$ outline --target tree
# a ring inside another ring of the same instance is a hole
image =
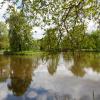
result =
[[[86,25],[85,21],[86,19],[93,20],[97,23],[100,24],[100,20],[99,16],[100,12],[100,4],[99,0],[22,0],[22,1],[19,8],[18,5],[19,0],[8,0],[9,2],[13,2],[12,7],[10,4],[9,7],[8,11],[9,13],[12,8],[14,4],[16,6],[21,10],[22,10],[25,16],[30,23],[34,25],[33,26],[37,25],[43,27],[41,28],[46,28],[43,26],[48,26],[52,25],[56,26],[58,30],[57,34],[59,34],[59,39],[63,39],[62,38],[64,33],[69,35],[70,37],[74,31],[77,26],[77,25],[81,25],[85,26]],[[69,40],[71,43],[71,44],[75,43],[73,48],[77,48],[76,45],[80,48],[78,45],[79,44],[79,40],[76,44],[76,39],[75,38],[75,42],[74,42],[70,40],[71,38],[69,38]],[[80,32],[79,34],[81,35]],[[58,40],[60,41],[62,40]],[[85,32],[85,29],[84,30]],[[70,32],[71,31],[73,32]]]
[[[86,24],[85,21],[86,19],[93,20],[98,23],[100,24],[99,21],[100,8],[100,4],[99,0],[48,0],[33,0],[32,2],[31,0],[30,9],[31,7],[30,14],[31,12],[30,16],[32,19],[34,23],[33,22],[34,26],[37,22],[40,26],[44,27],[43,26],[47,25],[49,26],[53,24],[54,25],[58,28],[59,31],[56,33],[60,35],[59,36],[60,42],[62,38],[64,33],[68,35],[68,42],[72,43],[68,46],[72,46],[74,50],[75,49],[81,49],[82,47],[81,45],[84,40],[83,38],[85,38],[84,35],[86,31],[86,29],[84,28]],[[82,30],[82,32],[77,32],[75,31],[79,31]],[[79,29],[80,26],[77,25],[79,25],[83,26]],[[25,4],[25,0],[23,0],[24,2]],[[27,1],[28,3],[28,0]],[[69,38],[70,37],[72,38]]]
[[[8,18],[9,26],[9,30],[10,28],[9,32],[10,46],[11,50],[13,51],[17,51],[30,50],[31,49],[32,39],[32,33],[31,32],[32,28],[30,24],[29,26],[28,20],[27,22],[22,11],[18,12],[13,9],[11,13],[9,20]]]
[[[0,49],[7,49],[9,46],[8,36],[8,32],[7,25],[5,23],[1,22],[0,23]]]
[[[95,30],[97,31],[92,32],[91,37],[93,39],[95,47],[94,48],[95,50],[100,51],[100,30]]]
[[[85,29],[84,25],[77,25],[77,27],[76,25],[74,29],[69,31],[70,34],[68,34],[64,37],[63,41],[62,45],[63,43],[63,49],[67,50],[68,49],[77,50],[81,50],[82,49],[82,45],[85,38],[85,31],[86,27]]]
[[[85,25],[86,23],[85,24],[85,19],[93,19],[98,22],[100,10],[100,2],[99,2],[96,0],[49,0],[51,1],[43,0],[34,0],[32,5],[32,12],[36,13],[34,12],[36,11],[40,16],[36,16],[37,18],[37,20],[41,15],[43,19],[43,21],[45,24],[46,25],[50,25],[54,24],[57,28],[58,27],[60,36],[62,37],[64,35],[62,35],[63,33],[70,34],[70,30],[74,30],[77,25],[81,24]]]
[[[62,52],[63,51],[72,50],[72,47],[69,39],[68,38],[67,34],[66,37],[65,35],[61,43]]]
[[[83,41],[81,45],[82,49],[85,50],[93,50],[94,47],[95,49],[95,42],[91,35],[92,34],[87,33],[87,35],[86,33]]]
[[[56,32],[57,32],[55,27],[54,29],[50,28],[52,29],[48,29],[46,32],[44,37],[41,41],[41,48],[42,50],[51,51],[57,50],[59,48],[58,45],[58,40]]]
[[[16,0],[12,1],[13,0],[8,0],[9,2],[13,2],[13,3],[12,7],[9,3],[9,9],[13,9],[12,8],[13,5],[17,5],[17,8],[23,9],[23,13],[24,12],[26,17],[34,24],[32,25],[37,25],[41,26],[46,25],[51,25],[53,24],[57,26],[58,28],[59,26],[59,32],[60,30],[59,34],[63,34],[64,31],[68,33],[69,33],[69,30],[74,28],[78,23],[84,23],[85,21],[85,19],[93,19],[97,22],[99,23],[100,4],[99,0],[48,0],[50,1],[46,0],[22,0],[21,5],[20,3],[20,7],[18,7],[18,2],[20,2],[20,0]],[[42,24],[40,23],[43,22]]]

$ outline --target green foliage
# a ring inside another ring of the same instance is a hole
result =
[[[41,48],[40,46],[41,50],[52,51],[53,51],[59,48],[56,46],[58,46],[57,42],[58,43],[57,33],[55,32],[57,32],[56,28],[52,29],[53,28],[49,29],[46,31],[44,38],[41,40]]]
[[[75,50],[73,51],[78,50],[85,50],[96,51],[100,51],[100,30],[95,31],[90,34],[89,33],[85,33],[83,26],[76,26],[73,32],[71,29],[70,34],[68,34],[63,38],[62,45],[62,49],[63,51],[70,50]]]
[[[95,47],[94,49],[98,51],[100,51],[100,30],[98,30],[93,32],[92,31],[91,38],[93,39]]]
[[[40,40],[37,40],[33,39],[32,44],[32,50],[36,50],[36,51],[40,50]]]
[[[74,27],[74,30],[70,30],[69,34],[66,35],[63,40],[62,44],[62,48],[66,50],[68,49],[77,50],[78,49],[79,51],[82,47],[82,44],[84,40],[85,36],[85,29],[84,25],[78,25]]]
[[[99,22],[100,7],[100,3],[99,0],[48,0],[50,1],[46,0],[22,0],[20,9],[22,9],[25,14],[25,15],[29,20],[33,22],[33,25],[37,25],[41,26],[45,25],[49,25],[53,24],[60,28],[61,32],[65,31],[67,32],[71,29],[73,29],[73,27],[80,23],[84,23],[84,22],[86,18],[91,19],[95,19],[96,22]],[[9,9],[12,9],[13,6],[14,5],[18,5],[18,2],[20,2],[20,0],[13,0],[15,1],[12,6],[12,7],[10,6],[9,5]],[[10,0],[8,1],[12,1],[12,2],[14,1]]]
[[[51,51],[58,50],[59,48],[63,50],[69,50],[67,49],[76,50],[88,49],[95,50],[100,50],[100,37],[98,32],[95,32],[91,35],[86,34],[86,25],[85,21],[86,19],[93,20],[97,23],[99,23],[100,5],[100,4],[99,0],[22,0],[20,8],[20,10],[22,11],[18,12],[14,10],[14,6],[18,5],[19,1],[20,0],[15,0],[15,2],[12,1],[12,0],[8,0],[13,2],[11,6],[10,5],[8,11],[10,15],[9,21],[8,19],[10,29],[9,34],[10,42],[10,46],[12,51],[19,51],[28,50],[31,48],[35,49],[39,49],[47,51]],[[48,26],[53,25],[58,29],[52,28],[54,29],[48,29],[45,34],[44,38],[39,41],[32,40],[32,36],[31,32],[32,26],[31,28],[30,23],[34,26],[39,26],[43,28],[46,28],[43,26]],[[68,34],[65,36],[63,35]]]
[[[5,23],[1,22],[0,23],[0,49],[7,49],[9,46],[8,36],[8,32],[7,25]]]
[[[24,16],[23,12],[18,12],[14,10],[11,12],[10,18],[8,19],[9,25],[10,30],[9,31],[10,47],[12,51],[17,51],[30,50],[31,49],[32,41],[32,32],[31,34],[32,27],[29,25],[28,20],[27,22]]]
[[[82,45],[82,49],[87,50],[93,50],[93,48],[95,48],[94,40],[93,39],[90,34],[86,34],[84,39],[81,45]]]

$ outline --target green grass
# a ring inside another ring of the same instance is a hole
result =
[[[18,52],[8,51],[0,51],[0,54],[11,55],[35,55],[36,56],[41,55],[47,53],[54,53],[52,54],[56,53],[60,53],[57,51],[55,52],[51,51],[53,52],[43,51],[37,50],[33,50],[31,51],[22,51]],[[100,52],[100,51],[86,51],[82,50],[84,51],[79,51],[82,52]],[[71,51],[64,51],[67,52],[73,52]],[[76,52],[80,52],[78,51],[73,51]]]
[[[5,51],[4,54],[7,55],[40,55],[44,53],[45,52],[37,51],[25,51],[15,52],[9,51]]]
[[[3,54],[4,52],[4,50],[0,50],[0,54]]]

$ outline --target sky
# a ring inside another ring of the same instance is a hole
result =
[[[43,30],[39,27],[35,27],[33,31],[34,34],[33,35],[34,38],[39,39],[43,37],[44,31],[45,30]],[[3,16],[5,13],[8,6],[8,5],[7,1],[0,10],[0,21],[3,21],[4,23],[5,20]],[[93,21],[94,20],[88,21],[87,19],[88,25],[87,31],[90,32],[94,30],[96,30],[97,26]],[[4,0],[0,0],[0,4],[2,1]]]
[[[7,2],[1,7],[0,12],[0,21],[5,21],[4,17],[3,16],[5,13],[8,6],[8,3]],[[0,4],[2,1],[4,0],[0,0]]]

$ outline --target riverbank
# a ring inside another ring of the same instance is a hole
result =
[[[4,51],[3,54],[6,55],[40,55],[44,53],[45,52],[39,51],[24,51],[16,52],[8,51]]]
[[[55,52],[51,51],[53,52],[43,51],[38,50],[34,51],[22,51],[18,52],[6,51],[2,50],[4,51],[0,51],[0,54],[4,55],[2,54],[7,55],[42,55],[44,53],[53,53],[66,52],[71,52],[75,53],[76,52],[98,52],[99,54],[100,51],[97,51],[93,50],[95,51],[91,50],[87,50],[77,51],[70,51],[72,50],[64,51],[57,51]]]
[[[4,50],[0,50],[0,55],[4,54]]]

